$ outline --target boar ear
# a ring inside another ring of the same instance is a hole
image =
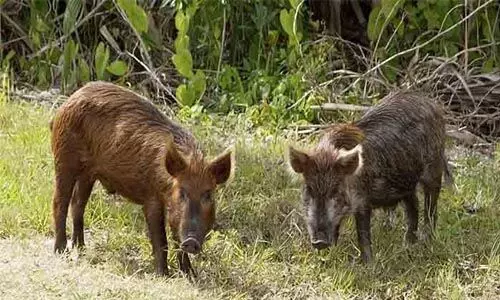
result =
[[[286,154],[288,163],[291,168],[297,173],[304,173],[306,169],[310,163],[310,159],[309,155],[292,147],[293,146],[289,146]]]
[[[167,140],[167,148],[165,158],[165,164],[167,171],[170,175],[174,177],[178,176],[181,172],[185,170],[187,166],[187,164],[185,160],[176,148],[175,144],[173,142],[173,138],[172,140],[171,138]]]
[[[209,165],[209,169],[212,174],[216,180],[216,184],[220,184],[224,183],[231,177],[234,172],[234,151],[230,147],[222,154],[217,157],[211,161]]]
[[[363,165],[362,156],[362,147],[359,143],[357,146],[350,150],[341,149],[337,158],[337,162],[340,166],[343,172],[348,175],[354,174],[358,173],[361,169]]]

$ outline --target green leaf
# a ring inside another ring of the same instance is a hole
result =
[[[397,33],[400,38],[403,38],[405,34],[405,24],[403,23],[400,24],[398,24],[394,27],[397,28]],[[399,21],[397,22],[399,23]]]
[[[193,1],[186,9],[186,15],[188,19],[191,19],[195,14],[198,9],[199,5],[198,5],[197,1]]]
[[[4,61],[8,61],[13,58],[13,56],[17,53],[13,50],[10,50],[8,54],[5,56]]]
[[[76,44],[71,38],[66,44],[64,49],[63,56],[63,63],[62,78],[64,82],[65,86],[65,88],[69,86],[73,83],[71,79],[71,72],[73,64],[76,58],[76,55],[78,51],[78,44]]]
[[[175,66],[179,73],[185,77],[190,79],[194,76],[192,70],[193,64],[192,57],[190,52],[185,50],[180,51],[174,55],[172,59]]]
[[[370,14],[367,27],[367,32],[368,38],[372,41],[376,40],[379,36],[382,25],[383,22],[380,21],[381,11],[381,7],[380,5],[373,8]]]
[[[41,17],[37,15],[35,19],[35,29],[39,32],[47,32],[50,30],[50,26],[47,24],[45,22]]]
[[[75,59],[78,49],[78,45],[71,39],[66,43],[63,54],[64,58],[63,63],[63,77],[65,77],[64,74],[67,75],[69,74],[69,70],[72,64]]]
[[[291,37],[293,37],[293,25],[294,19],[293,14],[288,12],[286,9],[282,9],[280,13],[280,22],[283,28],[287,34]]]
[[[90,70],[89,66],[85,60],[83,59],[79,59],[79,78],[81,82],[89,82],[90,80]]]
[[[35,72],[37,80],[37,85],[43,87],[47,87],[48,85],[48,78],[50,73],[50,69],[45,65],[41,64],[42,65],[37,66]]]
[[[449,57],[454,56],[459,50],[457,46],[454,43],[450,42],[445,42],[443,43],[445,50],[444,48],[446,56]]]
[[[108,47],[106,46],[101,42],[100,42],[97,47],[95,55],[95,63],[96,75],[98,80],[102,80],[105,79],[105,70],[108,64],[109,59],[109,55],[110,55]]]
[[[403,4],[405,3],[400,3],[405,1],[401,0],[382,0],[381,3],[381,12],[383,16],[387,18],[391,18],[391,12],[392,10],[393,14],[397,11],[397,7],[394,6]]]
[[[180,36],[186,35],[189,28],[189,20],[187,16],[181,11],[177,11],[175,18],[175,24],[176,28],[178,31],[178,35],[182,35]]]
[[[49,9],[49,2],[45,0],[32,0],[31,3],[30,8],[34,10],[43,15],[47,13]]]
[[[198,70],[192,79],[191,83],[195,93],[196,93],[196,98],[199,99],[202,97],[206,89],[206,77],[203,71],[199,70]]]
[[[299,5],[303,0],[289,0],[290,4],[295,11]]]
[[[495,66],[495,59],[494,57],[490,57],[489,59],[485,61],[482,68],[484,73],[489,73],[493,71]]]
[[[2,65],[3,69],[7,69],[11,59],[13,58],[16,53],[14,50],[10,50],[9,52],[4,58],[2,62]]]
[[[396,63],[390,62],[392,63],[388,63],[388,65],[382,67],[382,70],[384,74],[389,81],[390,83],[394,83],[397,78],[397,71],[395,70],[393,65]]]
[[[157,47],[162,45],[162,34],[155,22],[153,18],[148,18],[148,30],[147,35],[145,35],[151,42],[152,46]]]
[[[82,2],[81,0],[68,0],[68,1],[65,12],[64,11],[63,29],[63,33],[66,35],[70,34],[74,29],[77,21],[78,16],[80,15],[83,7]]]
[[[185,35],[178,35],[175,41],[174,42],[175,51],[178,52],[185,50],[185,51],[189,51],[189,40],[190,42],[189,36]]]
[[[110,64],[106,69],[109,72],[117,76],[122,76],[128,71],[128,67],[127,63],[121,60],[116,60]]]
[[[193,105],[195,101],[195,94],[193,90],[192,89],[188,89],[186,85],[185,84],[181,84],[176,90],[176,97],[178,100],[180,105],[183,106],[189,106],[189,107]]]
[[[133,28],[139,33],[143,33],[148,31],[148,20],[146,12],[138,5],[137,5],[135,0],[118,0],[117,3],[119,7],[123,10],[126,15],[128,20]]]

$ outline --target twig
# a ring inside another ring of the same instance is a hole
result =
[[[464,25],[464,50],[466,50],[469,48],[468,45],[468,21],[466,21]],[[464,56],[464,71],[466,78],[468,74],[468,51],[465,51]],[[468,9],[468,0],[465,0],[464,11],[464,15],[467,15]]]
[[[223,52],[225,43],[226,27],[226,7],[224,4],[223,17],[223,24],[221,42],[221,46],[218,64],[216,79],[217,77],[217,82],[219,82],[220,71],[223,57]]]
[[[139,42],[141,50],[141,54],[146,61],[146,64],[140,60],[134,55],[128,51],[125,52],[133,58],[140,64],[141,64],[154,80],[157,91],[160,89],[166,92],[170,96],[177,102],[178,101],[174,94],[164,85],[158,77],[155,70],[153,63],[146,46],[141,36],[134,26],[133,26],[125,13],[115,1],[115,5],[122,16],[129,24],[129,25],[136,36]]]
[[[97,4],[95,8],[91,11],[72,28],[72,30],[55,41],[41,48],[40,50],[33,54],[28,56],[28,60],[38,56],[42,54],[53,47],[58,45],[60,44],[66,39],[82,25],[92,18],[96,13],[107,1],[108,0],[103,0]]]
[[[131,28],[138,40],[142,51],[141,52],[146,60],[147,65],[152,69],[154,68],[152,62],[152,61],[146,46],[140,34],[132,24],[127,15],[115,1],[113,1],[120,14],[124,20],[128,23],[130,28]]]
[[[299,12],[301,7],[305,1],[306,0],[302,0],[297,6],[294,17],[293,27],[293,31],[294,37],[296,41],[298,46],[299,52],[302,58],[303,55],[301,47],[300,42],[297,38],[297,21]]]
[[[140,60],[133,54],[128,51],[124,52],[131,57],[139,63],[154,80],[155,82],[156,80],[157,85],[176,101],[178,101],[174,94],[170,91],[170,89],[165,86],[158,77],[154,71],[153,71],[145,64]]]
[[[5,18],[7,22],[11,24],[19,33],[20,35],[20,40],[21,38],[30,49],[32,52],[33,50],[33,46],[30,41],[27,37],[27,35],[24,30],[5,13],[4,12],[0,10],[0,13],[1,17]],[[4,44],[3,43],[1,44],[3,48],[8,42]]]

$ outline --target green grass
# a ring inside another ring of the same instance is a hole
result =
[[[209,154],[214,155],[232,143],[236,144],[237,169],[234,180],[218,191],[217,230],[211,233],[202,253],[192,260],[200,278],[192,284],[178,275],[166,280],[152,278],[152,259],[141,208],[105,194],[100,187],[95,189],[85,215],[87,248],[84,256],[65,259],[52,255],[51,205],[53,173],[48,124],[52,112],[48,108],[15,102],[0,103],[0,242],[0,297],[20,298],[19,285],[52,298],[64,295],[76,298],[139,298],[192,297],[244,299],[249,298],[290,298],[453,299],[475,298],[488,299],[500,297],[500,160],[487,160],[473,155],[461,157],[455,175],[458,192],[444,190],[440,199],[437,239],[426,246],[422,241],[409,248],[403,245],[405,219],[402,210],[398,209],[397,227],[386,230],[382,224],[385,215],[377,212],[372,226],[375,262],[366,266],[354,259],[358,254],[355,232],[350,218],[344,227],[339,245],[321,253],[311,250],[301,214],[298,182],[290,179],[283,161],[283,150],[287,141],[296,140],[295,134],[282,132],[272,135],[264,129],[250,129],[243,115],[220,118],[204,116],[184,122],[206,146]],[[177,271],[174,255],[170,253],[169,262],[171,271]],[[464,207],[477,207],[477,212],[471,215]],[[41,263],[32,257],[43,257]]]

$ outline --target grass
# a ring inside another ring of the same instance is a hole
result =
[[[261,298],[422,299],[463,299],[467,298],[488,299],[500,297],[500,160],[489,160],[473,155],[460,155],[455,173],[458,191],[454,193],[444,189],[440,200],[437,239],[428,245],[421,242],[408,248],[403,245],[405,219],[402,210],[398,209],[397,226],[393,229],[383,228],[384,214],[377,213],[372,226],[375,262],[365,267],[354,259],[358,254],[355,232],[350,218],[344,226],[339,246],[319,253],[311,249],[301,215],[299,184],[288,176],[283,160],[283,150],[287,140],[297,139],[292,133],[279,132],[273,135],[263,129],[251,129],[243,116],[210,117],[205,115],[184,122],[204,144],[212,156],[235,142],[237,165],[235,179],[218,192],[217,230],[211,233],[202,253],[192,261],[200,276],[196,282],[190,283],[177,274],[166,280],[152,277],[152,258],[141,207],[107,195],[100,187],[95,189],[85,214],[87,250],[83,256],[72,253],[67,259],[52,255],[51,205],[53,170],[49,141],[48,121],[53,112],[45,107],[22,103],[4,101],[0,106],[0,296],[5,299],[39,295],[49,298],[65,297],[80,298],[188,298],[193,297],[242,299]],[[169,263],[171,272],[177,271],[174,255],[170,252]]]

